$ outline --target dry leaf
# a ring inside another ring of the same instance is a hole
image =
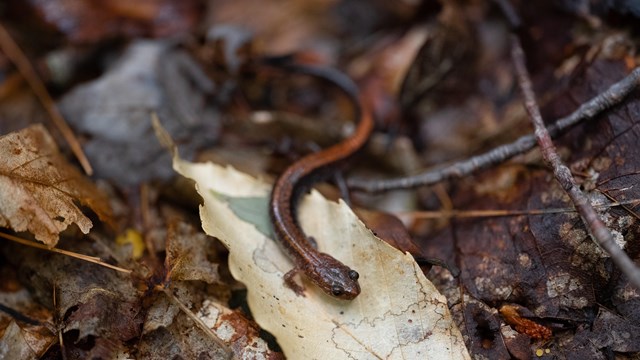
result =
[[[37,338],[23,329],[14,320],[4,329],[4,333],[0,339],[0,358],[5,359],[14,359],[18,360],[25,359],[35,359],[44,353],[40,350],[46,350],[49,344],[43,342],[43,338]]]
[[[193,320],[183,315],[178,317],[178,308],[165,298],[165,301],[155,301],[153,307],[159,305],[164,308],[152,309],[153,314],[156,318],[148,329],[137,345],[137,358],[144,359],[267,359],[277,360],[282,358],[281,354],[269,349],[268,345],[259,335],[259,330],[255,323],[248,320],[238,311],[231,310],[210,299],[204,300],[196,316],[221,340],[228,344],[231,349],[222,349],[210,340],[209,335],[194,326]],[[157,317],[164,309],[173,313],[170,317],[162,318]],[[182,293],[180,297],[183,302],[188,298],[195,299],[186,293]],[[232,351],[233,357],[229,356]]]
[[[194,322],[186,316],[175,316],[164,326],[156,329],[142,338],[137,345],[136,354],[138,359],[227,359],[228,357],[224,351],[213,343],[207,334],[194,325]]]
[[[170,168],[170,158],[156,140],[148,120],[150,111],[155,111],[168,120],[164,124],[173,137],[184,143],[184,153],[188,158],[199,148],[214,141],[218,132],[219,120],[214,106],[207,106],[207,93],[203,88],[212,87],[212,83],[201,79],[206,78],[185,52],[176,49],[170,41],[139,40],[131,43],[119,59],[101,77],[77,86],[60,99],[59,106],[66,119],[78,133],[88,137],[83,147],[95,170],[95,175],[124,187],[137,186],[144,182],[168,178],[175,175]]]
[[[283,277],[294,265],[273,240],[259,231],[256,226],[241,219],[232,209],[229,203],[235,198],[268,197],[270,185],[230,168],[225,168],[212,164],[192,164],[174,156],[174,168],[182,175],[195,180],[197,189],[205,201],[200,210],[203,227],[207,233],[220,239],[230,250],[229,266],[234,277],[248,286],[248,302],[259,325],[274,335],[288,358],[329,358],[388,359],[415,358],[470,359],[463,340],[449,313],[446,300],[426,278],[411,256],[398,251],[377,238],[364,226],[344,203],[337,204],[324,199],[316,191],[305,198],[300,208],[300,221],[306,232],[315,238],[321,250],[331,254],[360,272],[361,293],[354,301],[341,301],[327,296],[318,288],[305,280],[305,297],[298,296],[284,285]],[[156,132],[164,143],[170,142],[166,135],[157,127]]]
[[[24,316],[28,317],[28,320],[23,318],[11,316],[5,312],[0,311],[0,359],[13,359],[17,360],[41,358],[53,343],[57,342],[57,336],[52,330],[53,326],[51,325],[52,319],[51,312],[42,306],[36,303],[27,290],[23,289],[13,292],[0,291],[0,304],[11,309]],[[8,280],[5,276],[2,281]]]
[[[277,360],[282,358],[282,354],[276,352],[270,349],[266,341],[260,337],[259,330],[256,324],[245,317],[240,312],[231,310],[212,301],[205,300],[197,315],[201,320],[219,336],[221,340],[228,344],[232,344],[232,348],[235,358],[241,359],[252,358],[256,358]]]
[[[36,239],[52,247],[56,245],[60,233],[73,223],[77,224],[81,231],[86,234],[92,226],[91,220],[84,215],[75,202],[88,206],[103,220],[110,218],[110,208],[107,200],[96,187],[75,168],[69,164],[59,152],[52,138],[42,125],[34,125],[29,128],[0,137],[0,156],[3,160],[0,164],[0,226],[11,228],[15,231],[28,231],[34,234]]]
[[[208,252],[212,247],[207,245],[207,237],[202,232],[198,232],[195,228],[184,222],[175,221],[169,225],[167,237],[167,255],[165,261],[166,267],[170,273],[172,281],[182,281],[199,280],[210,284],[219,282],[218,265],[210,262],[207,258]]]
[[[84,261],[11,243],[4,246],[2,254],[3,259],[11,257],[8,261],[15,267],[22,283],[29,284],[30,293],[36,301],[52,309],[57,322],[53,329],[58,331],[54,334],[55,340],[61,333],[67,350],[76,354],[76,358],[113,358],[114,354],[126,348],[128,341],[139,338],[145,313],[142,307],[143,292],[136,288],[131,276]],[[105,237],[97,241],[76,241],[65,237],[63,247],[72,251],[107,258],[112,250],[100,244],[107,244]]]

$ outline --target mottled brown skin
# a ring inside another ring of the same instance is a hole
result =
[[[304,296],[304,288],[299,285],[295,282],[294,277],[297,273],[302,272],[313,282],[327,294],[334,297],[345,300],[351,300],[361,293],[360,287],[358,283],[359,274],[331,256],[327,254],[316,251],[315,256],[319,256],[311,261],[305,261],[287,273],[284,278],[285,284],[293,290],[299,295]]]
[[[270,214],[274,227],[276,237],[297,266],[289,273],[285,275],[285,283],[300,295],[303,289],[293,281],[293,275],[297,272],[301,272],[327,294],[336,298],[347,300],[351,300],[360,294],[360,287],[358,281],[358,273],[331,256],[315,249],[299,226],[295,214],[298,201],[301,195],[324,175],[328,172],[327,169],[346,160],[362,148],[368,139],[373,128],[373,121],[369,113],[361,107],[359,99],[355,91],[347,91],[356,105],[356,113],[359,120],[356,130],[353,135],[341,142],[319,152],[310,154],[297,161],[284,171],[276,181],[271,195],[270,206]],[[353,85],[349,80],[347,88],[340,84],[341,89],[353,89]],[[331,82],[344,81],[344,79],[325,79]],[[307,73],[304,68],[296,68],[300,72]]]

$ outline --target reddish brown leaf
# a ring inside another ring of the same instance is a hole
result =
[[[552,330],[529,319],[522,317],[518,312],[514,306],[508,305],[503,305],[499,310],[501,314],[505,319],[506,323],[514,327],[516,331],[527,335],[534,340],[546,340],[550,339],[552,335]]]

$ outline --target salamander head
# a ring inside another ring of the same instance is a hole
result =
[[[345,300],[351,300],[360,294],[361,290],[358,281],[359,275],[357,271],[351,269],[339,261],[327,254],[323,253],[319,253],[320,261],[320,265],[316,267],[308,273],[310,279],[317,285],[327,294],[333,297]]]

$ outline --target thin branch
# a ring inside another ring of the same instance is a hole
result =
[[[37,243],[11,235],[4,233],[0,232],[0,237],[12,241],[28,246],[68,256],[85,261],[89,262],[121,272],[126,273],[131,273],[131,270],[122,268],[103,262],[100,258],[81,254],[61,249],[48,247],[42,244]]]
[[[45,108],[53,122],[65,139],[87,175],[91,175],[93,171],[89,162],[72,130],[66,122],[49,93],[30,62],[11,36],[4,26],[0,22],[0,47],[4,53],[13,63],[32,89],[36,96]]]
[[[512,34],[512,59],[514,63],[519,83],[524,99],[525,107],[535,129],[534,133],[544,160],[552,170],[557,180],[569,196],[592,236],[609,255],[618,268],[627,276],[629,280],[636,288],[640,290],[640,270],[627,255],[615,242],[611,233],[590,203],[588,198],[579,188],[568,167],[564,165],[557,152],[550,135],[545,126],[538,107],[525,64],[523,51],[518,37]]]
[[[492,217],[504,217],[525,215],[529,216],[553,214],[563,213],[578,212],[576,208],[568,208],[533,209],[529,210],[492,210],[488,209],[480,210],[455,210],[433,211],[420,211],[394,212],[394,214],[402,217],[411,216],[416,219],[432,219],[455,218],[469,218]],[[614,207],[623,207],[628,211],[635,214],[625,206],[629,205],[636,205],[640,204],[640,199],[629,200],[620,202],[617,202],[612,199],[614,202],[606,204],[591,204],[595,209],[608,209]],[[608,195],[604,194],[605,196],[609,197]]]
[[[470,174],[490,167],[505,161],[517,155],[522,154],[532,149],[536,143],[535,137],[532,133],[521,137],[512,143],[497,147],[483,154],[443,167],[431,170],[412,176],[383,180],[349,179],[348,185],[351,190],[361,190],[372,193],[398,189],[414,188],[431,185],[449,179],[461,178]],[[640,68],[636,68],[622,80],[614,84],[605,91],[583,104],[571,114],[558,120],[547,129],[551,137],[556,137],[570,127],[584,120],[590,120],[605,110],[621,102],[626,96],[640,85]]]

